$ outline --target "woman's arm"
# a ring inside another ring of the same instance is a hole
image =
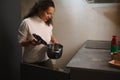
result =
[[[27,40],[23,42],[21,42],[22,47],[23,46],[34,45],[39,45],[40,43],[34,39],[33,40],[29,41],[31,40],[27,41]]]
[[[51,38],[51,42],[55,43],[59,43],[58,42],[54,36],[52,34]]]
[[[37,40],[33,39],[29,40],[31,39],[27,39],[31,36],[28,35],[29,29],[28,25],[24,20],[20,25],[18,31],[18,39],[19,43],[23,46],[35,45],[39,45],[40,44]]]
[[[32,42],[30,41],[24,41],[20,43],[22,46],[27,46]]]

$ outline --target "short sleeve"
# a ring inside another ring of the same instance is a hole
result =
[[[27,36],[28,34],[29,28],[26,22],[24,21],[23,20],[19,27],[18,32],[18,39],[19,43],[23,42],[23,41],[27,40]]]

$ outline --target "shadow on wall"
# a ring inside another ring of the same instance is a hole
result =
[[[26,15],[32,6],[36,1],[39,1],[37,0],[21,0],[21,19]]]
[[[104,15],[110,20],[117,26],[119,26],[120,24],[119,20],[120,18],[117,18],[120,16],[120,12],[117,11],[120,11],[120,10],[117,9],[119,8],[110,8],[114,11],[112,12],[108,11],[110,12],[104,12]],[[117,6],[118,6],[118,5],[117,4]]]
[[[119,15],[118,19],[120,19],[120,2],[119,0],[118,8],[117,12],[118,10],[117,14]],[[119,22],[119,26],[120,24],[120,20],[118,20]]]

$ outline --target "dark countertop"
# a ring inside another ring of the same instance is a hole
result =
[[[112,66],[108,63],[111,59],[110,50],[110,45],[111,45],[110,41],[101,41],[93,40],[89,40],[84,43],[84,44],[79,50],[73,57],[69,62],[66,67],[72,69],[70,70],[71,75],[71,79],[75,80],[80,79],[89,80],[87,79],[94,80],[107,80],[107,79],[111,80],[115,79],[113,80],[119,80],[120,72],[120,68],[117,68]],[[79,76],[81,75],[84,77]],[[118,77],[119,79],[117,79]]]
[[[109,61],[111,60],[110,51],[110,45],[109,41],[92,41],[88,40],[83,46],[70,61],[67,65],[67,67],[83,68],[88,69],[100,70],[107,71],[111,71],[120,72],[120,69],[117,69],[109,65],[108,62]],[[102,46],[102,43],[106,43],[104,44]]]
[[[120,68],[117,68],[112,66],[108,63],[111,59],[110,50],[111,45],[111,41],[107,41],[95,40],[87,40],[83,45],[73,57],[68,63],[66,66],[66,67],[70,69],[70,79],[73,80],[120,80]]]

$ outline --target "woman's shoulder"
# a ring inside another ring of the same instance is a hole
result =
[[[30,19],[31,18],[26,18],[22,20],[20,26],[24,26],[24,27],[29,25]]]
[[[26,18],[21,21],[24,23],[26,23],[30,21],[30,18]]]
[[[42,20],[37,16],[32,16],[34,17],[29,17],[24,19],[23,22],[29,23],[30,21],[30,23],[33,22],[42,22]]]
[[[22,20],[22,24],[28,25],[34,22],[34,21],[31,17],[27,17],[29,18],[26,18]]]

